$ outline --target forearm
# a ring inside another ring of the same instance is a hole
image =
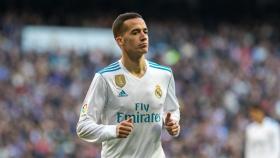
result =
[[[180,113],[179,109],[177,109],[173,111],[170,111],[171,115],[171,119],[177,122],[178,124],[180,120]]]
[[[116,138],[116,125],[104,125],[95,123],[90,117],[83,116],[85,117],[81,117],[77,125],[77,135],[82,139],[88,142],[90,142],[101,143],[101,142]]]

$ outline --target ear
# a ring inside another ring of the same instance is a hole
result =
[[[122,36],[119,36],[115,38],[116,41],[119,46],[122,46],[124,43],[124,38],[123,40]]]

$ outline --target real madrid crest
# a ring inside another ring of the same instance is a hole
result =
[[[118,74],[120,75],[115,75],[115,84],[119,87],[121,88],[125,86],[126,82],[125,77],[123,74]]]
[[[162,91],[160,86],[158,85],[156,85],[155,90],[155,95],[157,98],[161,98],[162,94]]]

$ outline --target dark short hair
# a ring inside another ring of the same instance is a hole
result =
[[[123,23],[127,20],[137,18],[141,18],[143,19],[141,15],[137,13],[133,12],[127,12],[129,13],[124,13],[119,15],[115,20],[113,23],[112,27],[113,33],[115,38],[120,35],[124,32]]]
[[[264,112],[265,111],[262,106],[261,106],[258,104],[253,104],[249,106],[249,110],[259,110]]]

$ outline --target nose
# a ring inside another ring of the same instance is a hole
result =
[[[148,38],[148,34],[142,31],[141,33],[140,40],[142,41],[146,41]]]

